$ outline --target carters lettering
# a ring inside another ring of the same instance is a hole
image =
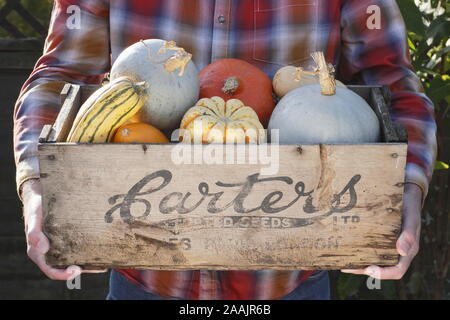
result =
[[[111,224],[114,220],[114,213],[118,212],[124,223],[131,224],[137,219],[142,219],[149,216],[152,212],[152,208],[157,208],[156,212],[164,215],[177,214],[186,215],[196,210],[202,209],[211,214],[220,214],[232,208],[237,215],[243,215],[261,212],[270,215],[279,214],[296,205],[299,209],[299,214],[306,213],[307,217],[287,221],[285,220],[270,220],[258,222],[264,224],[279,224],[286,227],[300,227],[312,224],[317,221],[333,215],[345,213],[351,210],[356,206],[358,198],[356,190],[356,186],[363,177],[356,175],[345,185],[340,193],[334,195],[326,212],[318,214],[320,210],[313,205],[315,190],[307,191],[305,183],[301,181],[294,184],[294,180],[289,177],[274,177],[261,179],[259,173],[248,176],[243,183],[231,184],[218,182],[214,185],[219,188],[218,192],[212,192],[209,184],[205,182],[199,183],[198,187],[199,199],[190,207],[186,207],[187,200],[195,196],[191,193],[171,192],[161,198],[159,204],[153,204],[145,197],[155,193],[162,192],[166,189],[172,191],[171,184],[173,176],[169,170],[160,170],[145,177],[131,188],[127,194],[115,195],[109,199],[109,204],[113,206],[105,215],[105,221]],[[272,187],[278,184],[292,185],[296,195],[290,202],[283,206],[276,206],[284,197],[283,191],[273,191],[262,198],[259,207],[247,208],[244,204],[245,200],[252,197],[252,192],[255,186],[264,183],[269,183]],[[226,192],[237,187],[241,188],[237,195],[232,201],[221,205],[220,201]],[[134,204],[144,205],[145,211],[138,217],[131,215],[131,209]],[[253,221],[239,217],[240,221],[236,226],[250,225]],[[150,184],[155,185],[156,180],[162,182],[155,187],[145,188]],[[231,216],[222,223],[228,223],[233,220]],[[303,197],[305,200],[303,205],[298,204]],[[348,201],[343,203],[344,195]]]

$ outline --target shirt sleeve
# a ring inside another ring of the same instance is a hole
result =
[[[339,70],[340,77],[345,81],[357,80],[369,85],[386,85],[390,87],[392,94],[392,103],[391,116],[394,122],[401,124],[407,129],[409,137],[408,146],[408,155],[406,171],[406,182],[416,184],[422,188],[424,199],[428,192],[428,188],[432,175],[437,152],[436,131],[436,126],[433,103],[424,93],[420,80],[413,70],[411,63],[407,40],[406,28],[401,14],[395,0],[348,0],[343,2],[341,15],[342,41],[341,63]]]
[[[42,57],[38,60],[33,71],[23,86],[15,106],[14,119],[14,147],[16,166],[16,180],[18,191],[24,182],[40,176],[37,153],[37,144],[40,133],[44,125],[53,124],[61,107],[60,100],[60,92],[66,83],[85,84],[99,84],[110,67],[109,24],[109,1],[99,0],[55,0],[49,30]]]

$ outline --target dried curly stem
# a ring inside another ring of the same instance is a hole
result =
[[[321,87],[323,95],[336,95],[336,81],[334,75],[335,70],[333,66],[327,63],[323,52],[314,52],[311,56],[317,65],[319,72],[319,80]]]
[[[166,60],[157,62],[152,57],[150,49],[144,41],[144,40],[139,41],[148,49],[149,59],[157,63],[164,63],[164,67],[166,71],[171,73],[180,68],[179,77],[183,76],[187,67],[189,63],[192,59],[192,54],[188,53],[182,48],[178,47],[175,41],[165,41],[163,46],[158,50],[158,55],[165,54],[167,50],[171,50],[175,51],[175,54]]]
[[[318,75],[318,74],[317,70],[313,71],[307,71],[303,68],[302,67],[298,67],[293,75],[294,75],[295,78],[294,79],[295,82],[299,82],[304,79],[303,78],[302,76],[305,75],[309,75],[314,76]]]
[[[322,91],[321,91],[323,95],[334,95],[336,92],[336,81],[334,76],[335,70],[334,65],[326,63],[325,57],[323,52],[315,52],[311,54],[313,59],[317,66],[311,71],[307,71],[301,67],[296,68],[296,72],[294,74],[295,78],[294,81],[299,82],[302,80],[302,75],[319,76],[319,82],[321,86]]]

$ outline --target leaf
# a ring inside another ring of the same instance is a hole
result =
[[[412,38],[408,37],[408,44],[410,49],[414,51],[416,51],[416,47],[414,43],[411,39]]]
[[[445,54],[450,52],[450,46],[448,46],[438,51],[436,54],[441,56]]]
[[[425,36],[425,26],[423,22],[423,16],[419,9],[415,4],[414,0],[397,0],[398,4],[406,25],[408,30],[420,35]]]
[[[435,89],[430,89],[428,92],[430,98],[432,99],[435,104],[440,102],[446,99],[450,94],[450,83]]]
[[[357,275],[345,274],[341,273],[337,281],[337,291],[339,298],[339,299],[344,300],[350,297],[352,297],[356,296],[363,281],[364,281],[364,277],[359,276]]]
[[[435,170],[448,170],[450,167],[449,165],[443,162],[439,161],[437,161],[435,165]]]
[[[441,42],[439,40],[443,39],[448,36],[448,30],[450,30],[450,20],[449,20],[445,17],[442,16],[432,21],[429,28],[428,27],[427,33],[426,35],[428,39],[433,39],[433,43],[437,43]]]
[[[436,104],[444,100],[449,96],[450,96],[450,82],[449,78],[445,75],[442,76],[438,75],[440,76],[435,76],[435,78],[430,82],[428,86],[426,86],[425,85],[427,94],[433,101]]]

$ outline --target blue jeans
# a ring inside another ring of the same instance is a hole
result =
[[[295,290],[280,300],[330,300],[330,285],[328,272],[324,271],[319,271],[314,273],[311,277],[304,282]],[[137,285],[131,282],[118,272],[113,270],[110,277],[110,290],[106,300],[168,300],[168,299],[160,297],[144,290]]]

